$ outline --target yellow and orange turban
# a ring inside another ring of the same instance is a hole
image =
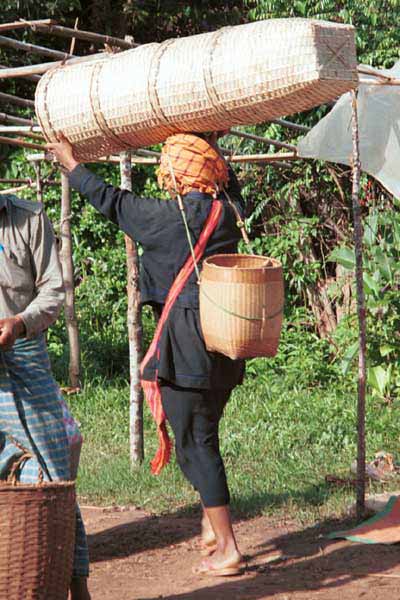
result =
[[[182,196],[192,191],[197,191],[209,194],[215,197],[223,186],[228,182],[228,169],[224,158],[207,141],[193,134],[177,134],[169,137],[163,146],[158,174],[158,182],[161,188],[168,190],[172,194],[176,191]],[[175,177],[175,183],[171,171],[171,166]]]

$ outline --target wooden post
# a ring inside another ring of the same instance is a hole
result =
[[[358,380],[357,425],[358,437],[357,450],[357,499],[356,503],[357,513],[357,519],[362,519],[365,512],[365,409],[366,387],[366,314],[363,278],[363,230],[359,198],[361,165],[360,164],[357,100],[357,93],[352,90],[352,138],[353,144],[352,167],[352,202],[354,225],[354,233],[356,272],[357,308],[359,328],[359,357]]]
[[[41,166],[40,162],[34,162],[33,164],[35,172],[36,178],[36,185],[37,201],[41,203],[43,203],[43,186],[41,176]]]
[[[138,263],[137,250],[134,241],[129,237],[125,235],[125,241],[127,260],[127,279],[128,311],[127,316],[129,344],[130,378],[130,455],[132,464],[142,462],[144,455],[143,424],[143,392],[141,387],[139,370],[141,357],[142,336]],[[131,171],[131,157],[130,152],[122,152],[120,155],[121,189],[132,190]]]
[[[69,378],[71,387],[79,389],[81,387],[80,380],[80,350],[78,325],[75,312],[74,273],[72,254],[72,242],[70,218],[71,218],[71,194],[68,176],[61,171],[61,186],[62,190],[61,205],[61,221],[60,225],[61,245],[60,258],[62,269],[66,296],[65,301],[65,317],[68,336],[70,353],[69,366]]]

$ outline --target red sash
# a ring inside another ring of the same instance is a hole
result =
[[[142,385],[147,402],[153,417],[157,425],[157,430],[159,441],[159,447],[151,463],[151,469],[153,474],[159,474],[163,467],[169,462],[171,451],[171,443],[166,426],[166,416],[163,409],[161,397],[161,392],[156,371],[156,377],[154,381],[141,380]],[[193,257],[190,255],[181,269],[176,278],[168,293],[162,313],[157,325],[153,339],[143,360],[140,367],[141,376],[149,360],[156,355],[159,359],[159,350],[158,345],[164,325],[168,318],[170,311],[179,295],[183,289],[194,269]],[[211,210],[194,250],[196,263],[198,263],[204,252],[209,239],[217,226],[222,210],[222,203],[214,199]]]

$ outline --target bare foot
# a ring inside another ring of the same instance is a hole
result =
[[[221,549],[217,548],[210,558],[203,561],[194,571],[197,574],[203,575],[220,576],[238,575],[243,571],[244,565],[243,557],[236,548],[227,549],[223,552]]]
[[[72,579],[70,589],[70,600],[92,600],[88,589],[87,581],[87,577],[77,577]]]

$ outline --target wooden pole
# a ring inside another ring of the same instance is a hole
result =
[[[139,46],[139,44],[111,36],[99,34],[87,31],[77,29],[73,29],[51,23],[50,24],[42,23],[36,24],[34,21],[30,23],[33,30],[39,30],[42,32],[56,35],[67,38],[74,38],[99,44],[106,44],[113,47],[118,47],[124,49],[130,49]]]
[[[51,58],[62,60],[74,57],[72,55],[67,53],[28,43],[6,37],[0,35],[0,47],[5,47],[10,48],[16,50],[21,50],[30,54],[35,54]]]
[[[11,94],[0,92],[0,101],[5,102],[10,104],[14,104],[20,106],[30,108],[34,108],[35,104],[33,100],[18,97]],[[0,70],[0,79],[1,77],[1,73],[5,71],[6,70]]]
[[[307,133],[312,130],[311,129],[311,128],[306,126],[293,123],[284,119],[274,119],[269,122],[272,123],[277,124],[303,133]]]
[[[358,444],[357,461],[357,499],[356,503],[357,517],[360,521],[363,517],[365,512],[365,421],[366,383],[366,314],[363,278],[363,228],[361,218],[361,211],[359,199],[361,166],[360,162],[358,117],[356,92],[352,90],[352,140],[353,144],[352,165],[352,202],[354,225],[354,235],[356,271],[357,309],[359,329],[359,351],[358,384],[357,419]]]
[[[36,126],[37,124],[34,120],[25,118],[18,117],[14,115],[10,115],[6,113],[2,112],[0,112],[0,122],[10,123],[18,125],[24,125],[32,127],[32,126]]]
[[[37,64],[38,65],[31,65],[20,67],[12,67],[4,69],[0,69],[0,79],[4,79],[18,77],[25,77],[29,75],[42,74],[55,67],[65,64],[70,64],[100,60],[104,60],[105,54],[103,53],[99,53],[97,54],[72,58],[65,61],[63,60]]]
[[[41,203],[43,203],[43,185],[41,177],[41,162],[34,162],[33,164],[35,172],[36,178],[36,185],[37,201]]]
[[[32,81],[35,83],[37,83],[39,82],[41,78],[40,75],[27,75],[26,78],[27,80]],[[0,70],[3,69],[7,69],[8,67],[4,65],[0,65]]]
[[[29,22],[23,21],[19,20],[21,21],[18,21],[7,23],[0,24],[0,32],[4,32],[12,30],[21,29],[25,29],[29,26]],[[44,20],[36,21],[34,22],[36,25],[41,24],[49,24],[53,21],[51,19],[48,19]]]
[[[79,333],[75,310],[74,277],[74,271],[72,255],[72,242],[70,218],[71,218],[71,194],[68,176],[63,172],[61,172],[61,185],[62,189],[61,202],[61,220],[60,227],[61,243],[60,260],[62,268],[66,297],[64,306],[66,325],[68,335],[70,355],[69,362],[69,376],[70,384],[72,388],[80,389],[81,385],[80,380],[80,354]]]
[[[295,145],[277,140],[256,135],[232,129],[229,134],[245,139],[253,140],[257,142],[275,146],[278,147],[288,149],[296,153],[297,149]]]
[[[138,259],[136,245],[130,237],[125,236],[125,241],[127,260],[127,277],[128,311],[127,315],[129,344],[130,376],[130,455],[132,464],[143,462],[144,454],[143,425],[143,393],[140,381],[140,363],[142,352],[142,334],[140,300]],[[122,152],[120,155],[121,189],[132,190],[131,171],[131,158],[129,152]]]
[[[43,150],[44,146],[38,144],[27,142],[26,141],[19,138],[12,138],[5,136],[0,136],[0,144],[14,145],[20,147],[39,150]]]

